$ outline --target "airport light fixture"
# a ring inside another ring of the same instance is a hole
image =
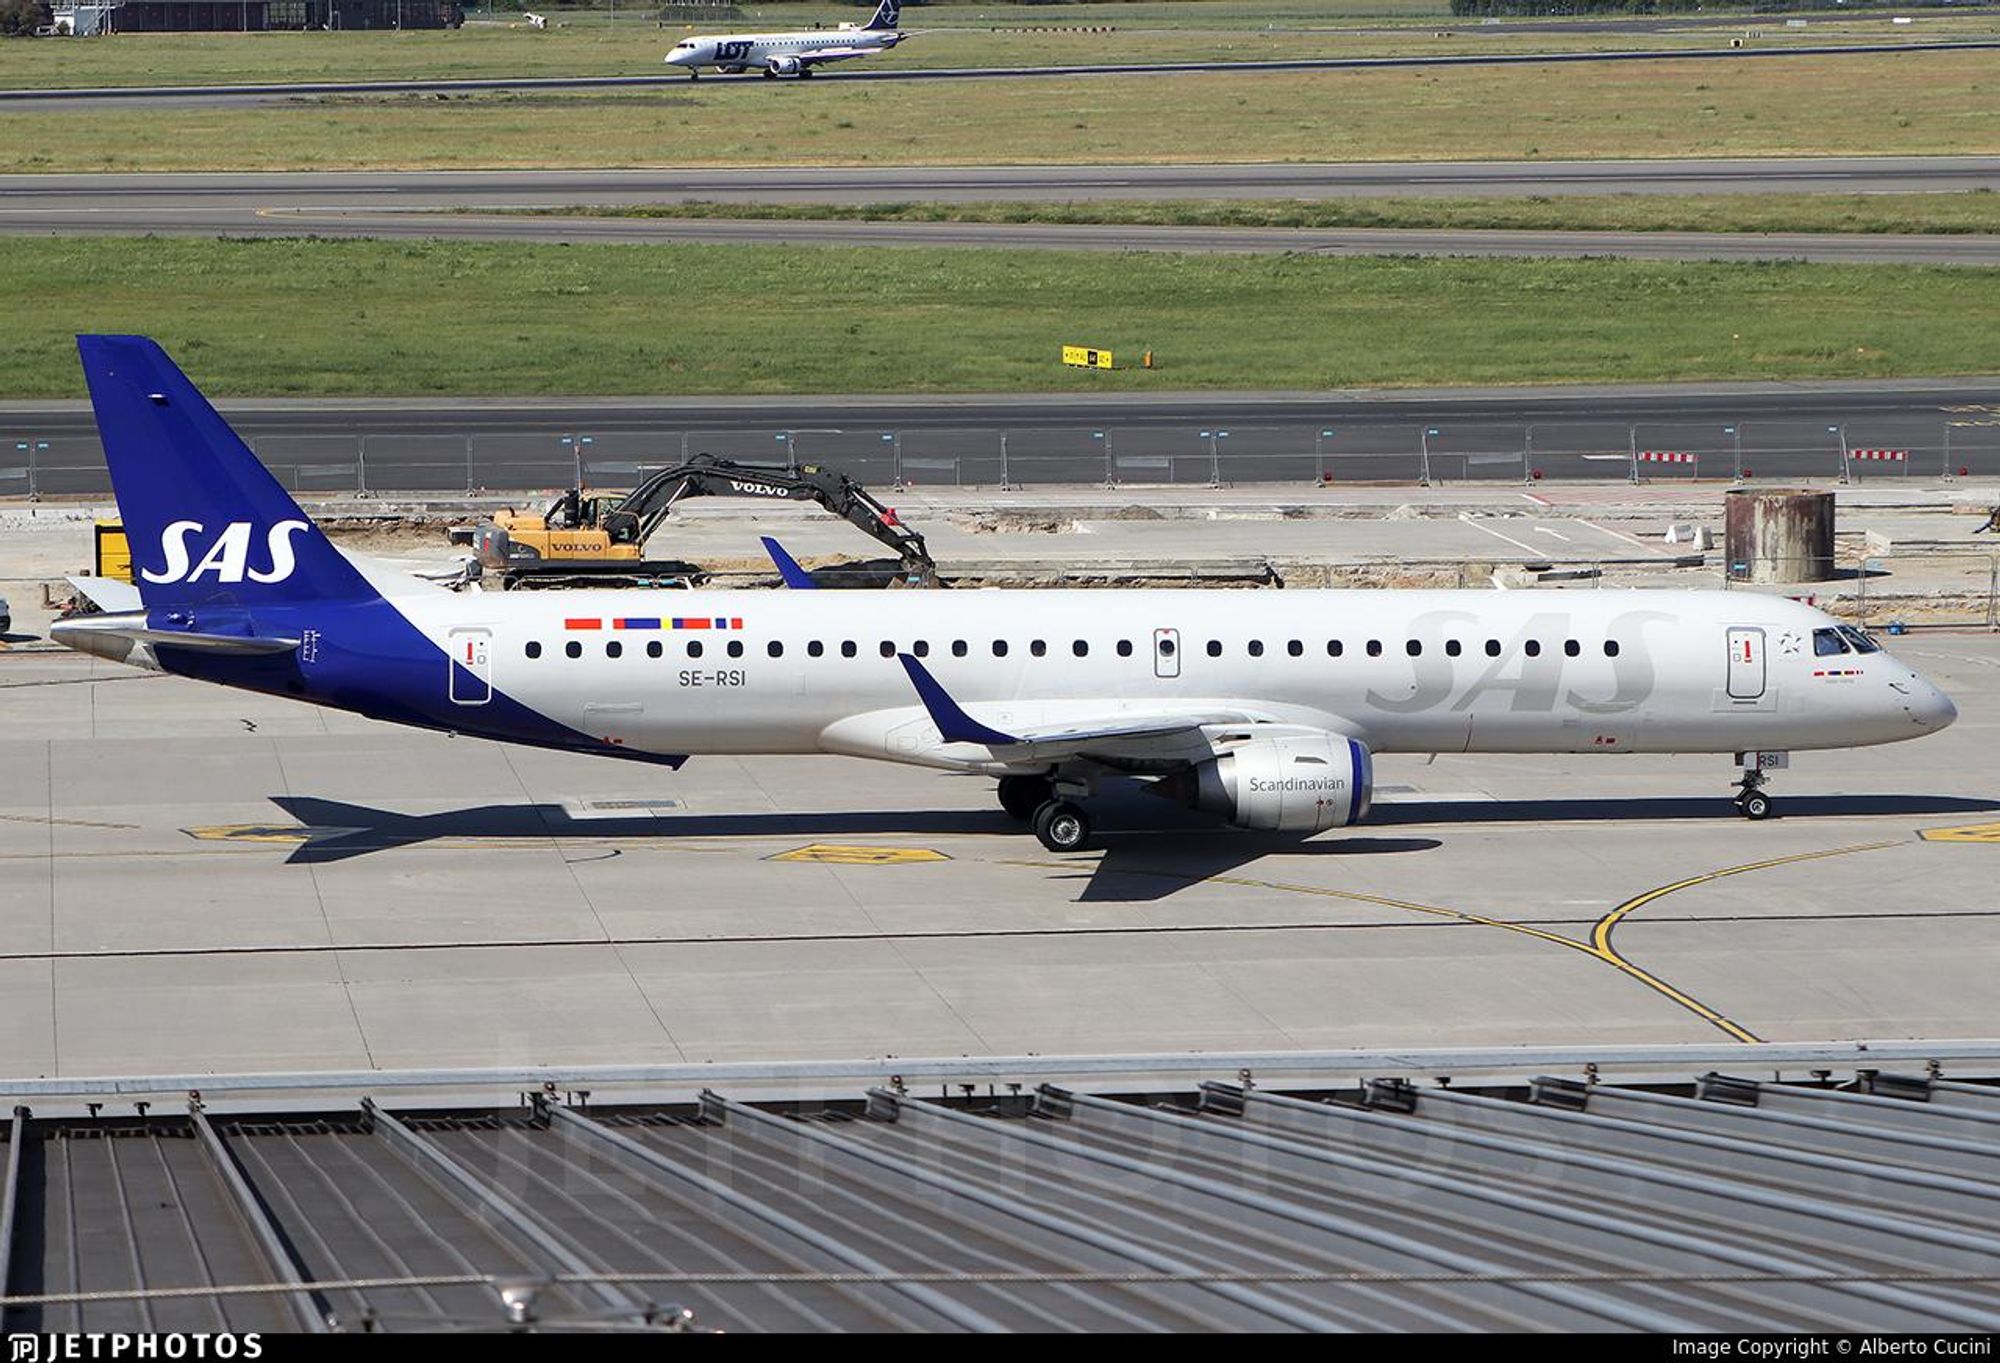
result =
[[[1211,487],[1221,487],[1219,452],[1219,442],[1227,438],[1231,432],[1223,429],[1203,430],[1200,434],[1209,441],[1211,457]]]
[[[583,461],[586,447],[594,444],[594,439],[586,435],[563,434],[559,443],[569,450],[572,458],[574,475],[574,486],[581,489],[584,485]]]
[[[1324,483],[1326,479],[1323,450],[1323,443],[1325,439],[1332,437],[1336,434],[1335,429],[1327,428],[1318,431],[1315,438],[1315,482]]]
[[[1732,437],[1733,443],[1733,481],[1740,483],[1743,479],[1742,456],[1742,444],[1740,427],[1732,424],[1723,428],[1723,433]]]
[[[1840,475],[1842,484],[1852,482],[1844,425],[1830,425],[1826,427],[1827,433],[1836,435],[1840,454]]]
[[[1116,481],[1108,433],[1102,430],[1092,430],[1091,439],[1101,442],[1103,448],[1104,470],[1104,486],[1108,488],[1115,486]]]
[[[1441,428],[1429,427],[1422,430],[1420,436],[1420,485],[1427,487],[1432,484],[1428,443],[1430,439],[1441,435]]]

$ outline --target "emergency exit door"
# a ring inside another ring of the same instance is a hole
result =
[[[1178,629],[1155,629],[1154,634],[1153,650],[1156,676],[1163,678],[1177,678],[1180,674],[1180,642]]]
[[[1757,699],[1765,693],[1766,669],[1764,651],[1764,630],[1753,627],[1733,627],[1728,630],[1728,658],[1727,695],[1733,699]]]
[[[452,702],[463,705],[486,704],[491,698],[491,631],[480,629],[455,629],[450,632],[449,696]]]

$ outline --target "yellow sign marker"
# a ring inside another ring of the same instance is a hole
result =
[[[2000,843],[2000,823],[1987,823],[1949,828],[1921,830],[1919,836],[1921,840],[1947,842]]]
[[[812,844],[804,847],[772,856],[769,860],[787,862],[816,862],[849,865],[883,865],[946,861],[951,858],[934,850],[829,844]]]
[[[1062,352],[1062,362],[1067,366],[1096,368],[1109,370],[1113,368],[1113,353],[1108,350],[1101,350],[1079,346],[1064,345]]]

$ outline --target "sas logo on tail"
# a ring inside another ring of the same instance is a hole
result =
[[[210,574],[218,583],[278,583],[292,576],[296,565],[292,537],[311,528],[306,520],[277,521],[266,533],[266,570],[248,565],[253,525],[248,522],[230,522],[197,562],[192,562],[191,538],[206,533],[202,522],[183,520],[170,523],[161,534],[161,548],[167,564],[164,573],[142,568],[139,573],[148,583],[165,584],[196,581]]]

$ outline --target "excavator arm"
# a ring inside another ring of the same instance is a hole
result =
[[[555,527],[602,529],[613,544],[644,545],[678,502],[702,496],[756,497],[814,502],[870,535],[898,556],[905,579],[923,586],[937,586],[936,568],[921,534],[901,524],[893,512],[845,474],[817,465],[782,467],[741,464],[700,453],[684,463],[656,471],[615,503],[568,493],[549,508],[548,525]]]

